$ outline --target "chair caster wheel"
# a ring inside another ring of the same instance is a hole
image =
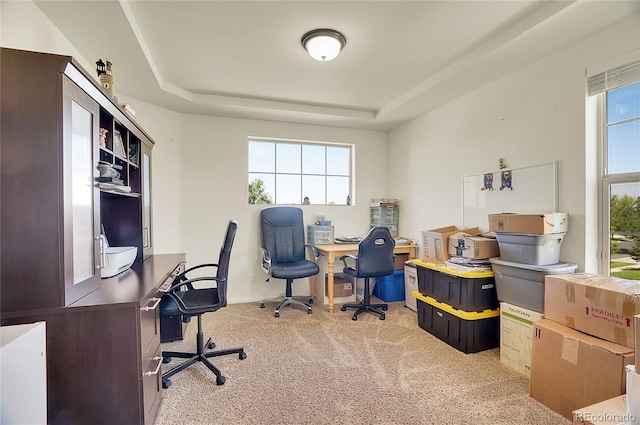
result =
[[[387,311],[388,309],[388,307],[383,307],[382,309],[383,311]]]
[[[355,315],[352,317],[352,321],[357,321],[358,318],[357,315]]]
[[[265,304],[264,303],[260,303],[260,308],[265,308]]]
[[[246,352],[243,352],[239,353],[239,359],[242,360],[246,359],[247,357],[247,356]]]
[[[308,312],[307,310],[308,314],[312,314],[312,309],[310,308],[308,308]]]
[[[344,306],[342,306],[341,309],[341,311],[345,311],[348,309]]]
[[[216,346],[215,342],[211,341],[213,342],[210,342],[206,345],[207,349],[212,350],[216,347]]]
[[[311,298],[309,298],[309,304],[313,304],[313,299]]]
[[[223,376],[221,375],[217,377],[216,382],[217,385],[222,385],[226,382],[226,378]]]
[[[275,312],[274,315],[274,317],[279,318],[280,316],[279,312]]]
[[[379,320],[385,320],[385,315],[384,314],[380,316]]]
[[[163,357],[162,359],[162,363],[165,364],[166,364],[170,362],[172,358],[170,357]]]
[[[165,389],[170,387],[172,383],[170,379],[163,379],[162,382],[162,388],[164,388]]]

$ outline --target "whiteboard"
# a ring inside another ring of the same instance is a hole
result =
[[[553,212],[558,211],[557,162],[547,164],[489,172],[482,174],[463,177],[463,224],[468,227],[479,227],[483,232],[488,231],[488,214],[495,213],[530,213]],[[485,189],[491,179],[493,190]]]

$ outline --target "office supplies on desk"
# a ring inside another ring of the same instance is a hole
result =
[[[346,237],[348,236],[344,236],[342,237],[336,237],[334,242],[337,244],[351,244],[358,243],[363,239],[360,237],[354,236]]]

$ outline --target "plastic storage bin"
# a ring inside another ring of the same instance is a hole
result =
[[[417,263],[418,285],[421,294],[447,304],[456,309],[467,311],[481,311],[499,308],[493,271],[473,272],[463,272],[446,267],[429,263]]]
[[[572,274],[577,268],[577,264],[567,263],[560,263],[551,265],[541,266],[505,261],[501,258],[490,258],[495,276],[496,290],[498,300],[538,312],[544,313],[544,300],[545,276],[557,274]]]
[[[412,293],[419,290],[417,272],[417,266],[410,261],[406,261],[404,268],[404,277],[405,299],[405,306],[409,308],[414,311],[417,311],[417,303],[415,297],[413,297]]]
[[[327,226],[307,225],[307,243],[312,245],[321,244],[334,244],[334,226]]]
[[[500,253],[500,258],[506,261],[536,265],[544,265],[557,264],[559,260],[561,244],[565,234],[563,233],[538,235],[530,234],[502,233],[496,233],[496,238],[498,242]]]
[[[375,286],[373,290],[373,295],[385,302],[403,301],[405,299],[404,286],[404,273],[403,269],[398,271],[394,271],[391,275],[376,278]]]
[[[499,346],[500,318],[498,309],[481,312],[467,312],[455,309],[445,303],[440,303],[430,297],[425,297],[418,292],[414,292],[418,308],[418,323],[421,328],[453,347],[465,353],[472,353],[494,348]]]

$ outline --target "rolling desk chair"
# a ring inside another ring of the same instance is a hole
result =
[[[306,308],[308,314],[312,314],[312,299],[308,297],[308,302],[301,301],[292,295],[292,280],[317,275],[319,271],[319,267],[316,262],[307,260],[305,254],[306,248],[312,248],[316,260],[319,255],[317,249],[310,245],[306,245],[304,241],[304,232],[303,213],[302,209],[295,207],[269,207],[261,210],[260,214],[261,236],[261,266],[268,275],[267,282],[271,277],[286,280],[286,290],[284,296],[273,299],[264,300],[260,302],[260,307],[265,309],[265,302],[272,301],[280,302],[274,312],[274,317],[279,317],[281,309],[287,305],[299,305]]]
[[[389,275],[394,272],[394,253],[395,241],[391,235],[389,229],[385,227],[373,227],[359,244],[358,249],[358,255],[354,256],[349,254],[341,257],[344,263],[344,273],[356,278],[364,278],[364,287],[363,302],[356,304],[344,304],[341,308],[342,311],[346,311],[348,307],[357,309],[352,318],[355,322],[361,313],[368,311],[377,314],[380,320],[385,320],[385,312],[388,308],[388,304],[370,304],[370,277],[380,277]],[[356,263],[350,267],[347,262],[348,257]]]
[[[234,354],[238,354],[241,361],[247,357],[244,348],[237,348],[205,352],[205,346],[209,349],[215,348],[215,344],[209,339],[206,344],[203,343],[202,314],[216,311],[227,305],[228,271],[231,251],[238,224],[234,221],[230,221],[217,264],[203,264],[189,268],[175,278],[167,293],[163,297],[160,304],[160,317],[182,315],[187,317],[196,316],[197,320],[196,353],[190,353],[167,351],[162,351],[163,363],[168,363],[172,357],[189,359],[162,374],[162,388],[168,388],[171,384],[170,377],[197,362],[201,362],[216,375],[216,385],[223,385],[226,379],[219,370],[208,359],[212,357]],[[216,276],[188,278],[187,274],[192,271],[207,267],[216,267]],[[201,281],[216,281],[216,287],[202,289],[194,288],[192,283]]]

